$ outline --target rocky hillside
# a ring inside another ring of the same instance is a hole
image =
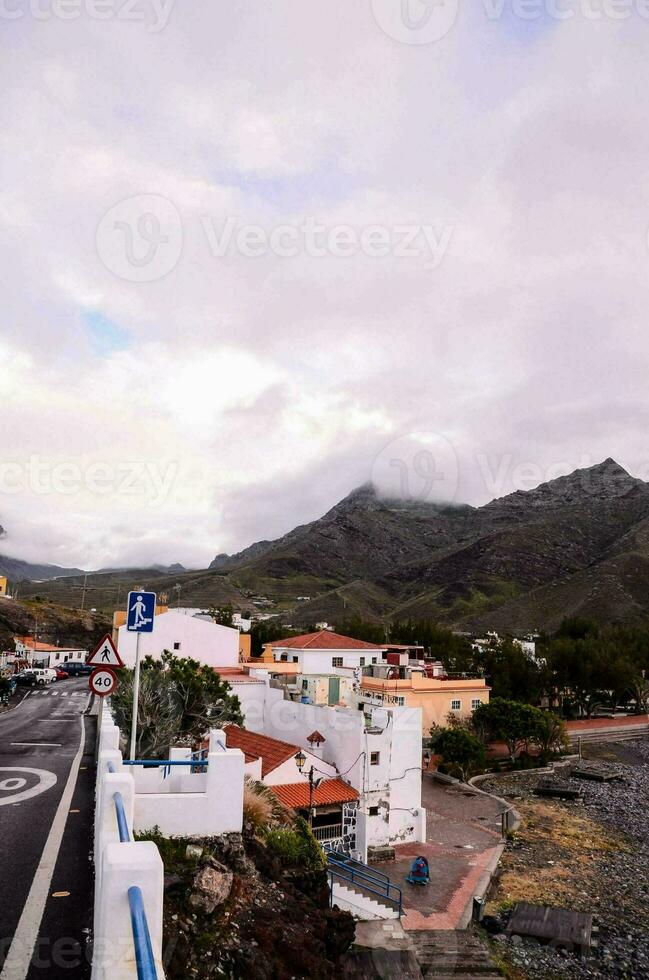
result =
[[[587,615],[603,621],[644,619],[649,612],[649,485],[632,477],[611,458],[598,465],[560,478],[528,492],[516,492],[480,508],[453,507],[380,499],[370,486],[355,491],[321,519],[297,529],[275,542],[262,542],[233,557],[221,556],[215,561],[219,572],[269,596],[290,599],[299,587],[313,599],[295,605],[291,618],[296,624],[353,615],[370,616],[431,617],[462,627],[524,630],[556,627],[565,615]]]
[[[14,635],[36,635],[40,641],[59,645],[78,646],[82,649],[91,649],[112,626],[111,618],[100,614],[87,612],[83,613],[73,609],[65,608],[48,601],[18,600],[0,598],[0,650],[14,650],[12,639]]]
[[[328,980],[340,976],[345,954],[354,939],[355,925],[349,913],[330,908],[327,875],[323,869],[312,870],[275,855],[266,844],[249,832],[193,841],[178,838],[166,839],[155,833],[140,836],[156,841],[165,865],[164,944],[166,976],[171,980],[210,980],[214,978],[245,978],[249,980],[288,980],[295,977]]]
[[[381,499],[370,485],[357,489],[317,521],[298,527],[277,541],[261,541],[233,556],[218,554],[207,571],[190,572],[149,569],[96,573],[85,578],[78,575],[21,587],[23,595],[39,595],[78,608],[85,585],[87,605],[108,611],[121,605],[127,589],[146,586],[183,604],[206,607],[230,603],[242,610],[255,608],[278,614],[296,626],[352,619],[431,618],[462,628],[524,631],[556,628],[565,616],[585,616],[604,622],[645,620],[649,615],[649,484],[632,477],[611,458],[600,464],[544,484],[529,492],[516,492],[478,508]]]

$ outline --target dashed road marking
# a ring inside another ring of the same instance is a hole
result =
[[[79,715],[80,723],[80,737],[78,749],[71,766],[65,787],[60,801],[36,872],[1,973],[0,980],[24,980],[28,972],[44,911],[67,820],[67,815],[73,796],[85,744],[85,733],[83,717]]]

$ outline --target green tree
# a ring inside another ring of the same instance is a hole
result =
[[[228,721],[242,724],[242,716],[238,698],[232,694],[230,686],[211,668],[190,659],[178,658],[166,651],[158,661],[148,656],[142,661],[138,705],[138,729],[136,751],[138,758],[164,757],[172,743],[191,745],[204,738],[210,728],[216,728]],[[133,699],[133,671],[123,670],[120,674],[120,683],[111,700],[117,723],[125,738],[130,734]]]
[[[490,741],[503,741],[507,746],[511,761],[514,762],[519,751],[538,738],[540,722],[543,712],[539,709],[530,705],[500,698],[492,698],[490,702],[482,705],[473,712],[473,722],[477,730],[484,732],[485,738]]]
[[[540,711],[537,717],[537,725],[533,740],[540,748],[542,758],[547,758],[552,754],[566,752],[570,746],[565,722],[557,715],[548,711]]]
[[[455,727],[438,730],[431,729],[432,745],[435,753],[441,755],[444,763],[449,769],[457,771],[464,782],[474,773],[484,769],[486,762],[486,755],[484,746],[477,736],[470,732],[465,728]]]
[[[232,604],[227,604],[219,607],[214,607],[210,609],[210,614],[215,623],[228,627],[233,627],[233,620],[234,610]]]

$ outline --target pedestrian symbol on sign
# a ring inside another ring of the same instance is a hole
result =
[[[127,630],[134,632],[152,632],[155,613],[156,599],[156,594],[151,592],[139,591],[129,593],[127,610]]]

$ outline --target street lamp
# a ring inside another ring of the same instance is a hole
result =
[[[317,788],[322,780],[322,777],[315,779],[314,774],[316,771],[312,764],[308,774],[309,786],[309,797],[308,820],[309,826],[312,827],[313,812],[313,796],[315,788]],[[300,748],[294,757],[298,770],[302,772],[306,763],[306,756]]]

